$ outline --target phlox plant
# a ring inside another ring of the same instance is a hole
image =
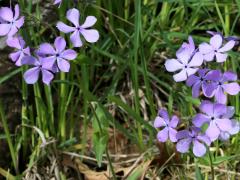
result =
[[[9,55],[10,59],[14,62],[16,66],[28,65],[35,66],[24,73],[24,78],[27,84],[35,84],[38,80],[41,71],[42,76],[42,80],[44,84],[49,85],[53,79],[55,73],[62,72],[69,72],[70,66],[69,60],[74,60],[77,56],[77,52],[72,49],[65,49],[67,45],[66,40],[60,36],[55,39],[53,47],[51,44],[44,42],[40,44],[38,49],[36,49],[31,52],[29,46],[25,47],[25,42],[23,38],[18,32],[20,28],[24,25],[24,16],[19,17],[20,13],[19,5],[17,4],[13,10],[8,7],[2,7],[0,10],[0,36],[8,36],[6,41],[7,45],[17,50]],[[67,25],[62,22],[58,22],[56,26],[59,30],[65,33],[73,32],[70,37],[73,47],[81,47],[83,43],[80,37],[80,33],[84,37],[86,41],[92,43],[97,42],[99,38],[99,34],[97,30],[88,28],[95,24],[97,20],[94,16],[88,16],[83,24],[79,25],[80,14],[78,9],[74,8],[68,10],[66,14],[67,19],[73,23],[76,27],[71,27]],[[53,3],[61,5],[61,1],[57,0]]]
[[[210,69],[208,64],[215,61],[221,65],[222,63],[227,61],[228,53],[237,43],[237,38],[225,38],[221,33],[209,32],[212,36],[209,42],[203,42],[196,48],[193,38],[189,35],[188,43],[183,43],[176,53],[176,59],[167,59],[165,63],[165,67],[168,72],[175,72],[173,77],[176,82],[185,82],[188,87],[192,88],[192,97],[201,99],[201,103],[199,107],[200,112],[190,119],[188,124],[185,130],[178,130],[178,118],[175,114],[170,122],[166,110],[162,109],[156,118],[153,126],[160,129],[157,135],[158,142],[166,142],[168,138],[171,142],[176,143],[176,150],[181,153],[187,153],[191,149],[193,153],[196,157],[203,157],[213,142],[220,140],[226,141],[233,135],[238,134],[240,127],[239,122],[234,119],[235,108],[232,106],[228,106],[228,95],[236,95],[240,92],[240,87],[237,81],[237,74],[229,70],[222,72],[221,68],[217,69]],[[176,122],[173,124],[174,118]]]

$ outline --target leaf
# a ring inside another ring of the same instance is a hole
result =
[[[105,114],[101,107],[97,104],[97,107],[95,111],[95,116],[93,117],[93,121],[92,123],[94,131],[94,133],[96,132],[100,132],[100,128],[98,123],[100,123],[102,129],[104,130],[108,128],[109,126],[109,122],[105,115]]]
[[[203,176],[199,167],[198,168],[198,164],[196,162],[195,170],[195,174],[196,180],[204,180]]]
[[[93,150],[94,150],[97,161],[99,167],[101,167],[102,158],[103,154],[104,153],[107,146],[108,139],[108,135],[106,131],[105,132],[104,134],[96,133],[94,133],[93,138]]]

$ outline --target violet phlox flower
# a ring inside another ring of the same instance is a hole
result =
[[[18,50],[12,53],[10,53],[9,57],[10,57],[13,62],[14,62],[16,66],[21,66],[22,64],[22,62],[21,61],[24,56],[30,56],[30,49],[29,47],[25,47],[25,42],[21,36],[15,36],[17,37],[12,37],[8,38],[6,42],[7,42],[7,45],[13,48],[17,49]]]
[[[215,96],[215,100],[219,103],[226,104],[227,100],[227,96],[226,93],[231,95],[235,95],[239,93],[240,89],[240,87],[238,83],[237,82],[233,82],[237,80],[237,75],[234,73],[230,71],[227,71],[222,74],[220,70],[215,70],[215,71],[214,75],[213,73],[208,76],[208,78],[211,78],[212,82],[209,85],[206,91],[209,93],[207,94],[211,94]],[[211,79],[207,79],[209,80]]]
[[[17,4],[14,9],[14,14],[13,11],[8,7],[2,7],[0,10],[0,17],[1,21],[0,26],[0,36],[6,36],[10,37],[14,35],[18,32],[19,28],[21,28],[23,26],[24,22],[24,18],[23,16],[19,18],[19,12],[20,14],[19,5]]]
[[[223,43],[224,37],[220,34],[216,34],[211,37],[209,45],[208,43],[203,43],[199,45],[199,50],[201,54],[202,52],[205,61],[213,61],[214,59],[214,57],[216,57],[216,61],[220,63],[226,61],[227,57],[228,56],[227,51],[231,50],[234,46],[235,45],[235,41],[233,40],[228,41],[224,46]]]
[[[209,137],[211,141],[214,141],[219,138],[219,136],[222,131],[224,132],[228,132],[233,128],[232,125],[232,121],[229,119],[232,117],[226,115],[228,112],[228,107],[223,104],[216,103],[212,103],[209,101],[203,101],[200,106],[200,109],[202,113],[198,113],[193,119],[193,124],[197,127],[202,127],[204,123],[205,124],[208,124],[208,129],[207,127],[205,134]]]
[[[178,72],[173,77],[176,82],[185,81],[187,78],[188,77],[193,74],[198,70],[198,67],[202,65],[203,61],[203,57],[201,53],[197,52],[195,52],[195,46],[193,41],[191,37],[189,37],[189,44],[185,43],[182,46],[176,53],[177,59],[168,59],[165,63],[166,70],[170,72]]]
[[[157,135],[158,140],[161,142],[166,142],[169,137],[170,141],[175,142],[177,141],[176,136],[177,130],[175,129],[177,126],[179,122],[179,118],[177,116],[173,115],[170,121],[170,119],[167,111],[163,109],[159,111],[158,115],[155,120],[154,123],[154,127],[157,128],[161,128],[163,129],[159,131]]]
[[[67,33],[72,33],[70,37],[71,42],[73,43],[74,47],[81,47],[83,44],[80,38],[80,34],[84,37],[87,42],[92,43],[96,42],[99,38],[99,34],[97,30],[93,29],[88,29],[90,28],[96,23],[97,19],[93,16],[88,16],[85,21],[82,25],[79,25],[79,21],[80,15],[79,11],[76,9],[74,8],[67,11],[67,15],[66,16],[68,20],[74,24],[74,27],[69,26],[62,22],[58,22],[57,24],[57,28],[62,32]]]
[[[43,83],[49,85],[52,80],[54,77],[53,73],[51,72],[52,70],[51,68],[50,70],[48,64],[45,59],[40,57],[36,58],[32,56],[25,56],[22,60],[22,64],[30,65],[34,66],[34,67],[27,70],[24,74],[24,78],[27,84],[34,84],[38,81],[40,72],[41,72],[42,76],[42,79]]]
[[[189,76],[189,77],[186,82],[187,86],[192,87],[192,96],[195,98],[199,96],[200,94],[201,89],[204,95],[204,96],[208,97],[212,97],[214,92],[213,91],[215,87],[210,83],[213,81],[215,82],[215,80],[219,75],[219,71],[217,70],[211,70],[204,68],[206,69],[199,69],[197,73],[193,75]]]
[[[70,63],[67,61],[75,59],[77,57],[77,53],[74,50],[70,49],[66,49],[65,51],[66,46],[66,42],[64,38],[62,37],[57,37],[54,42],[54,47],[50,44],[49,43],[45,43],[41,44],[38,51],[37,52],[39,55],[44,56],[45,62],[47,63],[46,66],[48,66],[49,69],[53,67],[56,64],[60,71],[65,72],[69,72],[70,68]]]
[[[183,130],[178,132],[176,136],[178,140],[177,145],[176,143],[176,148],[178,152],[184,153],[188,152],[191,146],[192,146],[194,156],[201,157],[206,153],[206,146],[210,146],[211,142],[210,140],[205,134],[201,133],[201,129],[197,127],[192,127],[188,130]]]
[[[240,129],[240,125],[239,122],[234,119],[231,119],[233,116],[235,112],[235,108],[232,106],[228,106],[227,109],[227,113],[222,117],[227,118],[229,118],[231,120],[232,124],[232,128],[228,131],[221,131],[220,136],[219,138],[224,141],[228,140],[230,137],[230,136],[238,133]]]
[[[54,3],[54,5],[60,5],[62,2],[62,0],[55,0]]]

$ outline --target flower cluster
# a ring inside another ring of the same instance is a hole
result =
[[[176,59],[167,59],[165,63],[165,67],[168,72],[175,72],[173,79],[177,82],[186,81],[186,85],[192,88],[192,94],[193,98],[197,98],[200,96],[204,96],[205,98],[199,106],[200,112],[194,116],[189,127],[185,130],[177,131],[177,126],[180,120],[175,115],[170,119],[166,110],[162,109],[159,112],[155,120],[154,125],[155,128],[161,128],[157,135],[157,139],[161,142],[166,142],[169,138],[171,142],[176,142],[176,147],[177,151],[184,153],[188,152],[191,147],[194,155],[198,157],[204,156],[207,150],[207,146],[211,146],[211,143],[219,139],[222,140],[226,140],[230,138],[230,136],[238,133],[240,129],[240,123],[233,118],[236,109],[232,106],[227,106],[227,95],[236,95],[240,92],[240,87],[237,81],[237,75],[232,71],[221,72],[221,70],[212,70],[207,67],[207,63],[215,60],[218,63],[222,63],[226,61],[228,56],[227,52],[233,49],[239,39],[235,37],[224,38],[222,34],[209,31],[208,33],[212,35],[209,43],[203,42],[196,48],[192,37],[188,37],[188,43],[183,43],[179,50],[176,53]],[[204,64],[204,68],[200,67]]]
[[[8,46],[16,50],[8,56],[14,62],[16,66],[20,66],[25,65],[33,66],[24,73],[24,79],[27,84],[33,84],[37,82],[41,73],[43,83],[49,85],[53,79],[55,73],[62,72],[69,72],[70,68],[70,64],[69,61],[76,59],[77,55],[76,51],[72,49],[68,49],[66,41],[63,36],[56,37],[53,45],[49,43],[44,43],[40,44],[38,49],[34,50],[31,52],[29,47],[26,44],[23,38],[18,34],[18,30],[23,26],[24,22],[24,16],[20,16],[20,12],[19,5],[15,5],[14,11],[8,7],[0,7],[0,36],[6,36],[7,38],[6,42]],[[62,32],[67,33],[72,33],[70,39],[74,47],[81,47],[83,43],[80,37],[81,34],[86,41],[92,43],[96,42],[99,38],[99,34],[97,30],[88,28],[92,27],[96,23],[97,19],[93,16],[88,16],[83,24],[79,25],[80,14],[77,9],[73,8],[73,9],[68,10],[66,16],[68,20],[74,24],[74,27],[68,26],[62,22],[58,22],[56,27]],[[56,5],[60,5],[62,0],[55,0],[54,3]]]

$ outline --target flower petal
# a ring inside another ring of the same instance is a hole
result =
[[[200,81],[196,82],[192,87],[192,96],[193,98],[197,98],[198,97],[200,93],[201,83]]]
[[[76,30],[74,27],[69,26],[62,22],[58,22],[56,27],[57,27],[59,31],[66,33],[68,33],[72,32]]]
[[[171,128],[169,128],[169,138],[171,142],[177,142],[177,138],[176,137],[177,131],[175,129]]]
[[[14,62],[15,62],[19,59],[21,52],[22,51],[18,51],[14,52],[10,54],[9,55],[10,59]]]
[[[19,9],[19,5],[17,3],[14,8],[14,18],[12,19],[17,20],[18,19],[20,11]]]
[[[31,56],[25,56],[24,58],[23,56],[22,63],[22,64],[29,65],[39,66],[41,64],[39,62],[35,57]]]
[[[237,134],[238,133],[240,129],[240,125],[238,121],[234,120],[232,120],[232,129],[228,132],[232,135]]]
[[[185,69],[182,70],[178,73],[173,76],[174,80],[177,82],[185,81],[187,78],[187,73]]]
[[[222,82],[231,81],[236,81],[237,79],[237,74],[233,72],[229,71],[227,71],[223,73],[223,75]]]
[[[190,75],[187,80],[186,83],[186,85],[190,87],[194,85],[195,83],[199,83],[200,82],[200,78],[198,76],[194,75]]]
[[[209,146],[210,146],[211,142],[211,141],[208,136],[204,135],[198,135],[197,138],[198,140],[204,143]]]
[[[9,47],[18,48],[16,49],[21,49],[21,48],[18,38],[14,37],[15,38],[8,38],[6,41],[6,42]]]
[[[210,138],[211,141],[215,141],[219,136],[220,135],[220,131],[216,125],[215,122],[211,121],[209,126],[206,131],[206,135]]]
[[[191,142],[192,142],[192,139],[190,138],[185,138],[187,139],[183,139],[177,142],[176,148],[178,152],[185,153],[189,150]]]
[[[167,127],[166,126],[163,130],[159,131],[157,135],[157,139],[161,142],[166,142],[168,138],[168,132],[169,132]]]
[[[90,43],[94,43],[98,41],[99,37],[99,34],[97,30],[91,29],[87,30],[89,29],[83,29],[80,31],[81,33],[84,37],[86,41]]]
[[[205,77],[207,79],[205,80],[214,81],[220,81],[221,77],[222,79],[222,74],[220,70],[212,70],[208,72]]]
[[[58,58],[57,60],[57,64],[59,68],[62,72],[69,72],[70,68],[70,63],[68,61],[61,58]]]
[[[213,50],[212,46],[207,43],[203,43],[199,45],[199,52],[203,54],[204,56],[204,54],[208,54],[213,51]]]
[[[32,68],[28,70],[24,73],[24,78],[27,84],[32,84],[36,83],[39,77],[39,73],[40,71],[39,67],[36,67]]]
[[[77,55],[76,51],[75,51],[71,49],[66,49],[68,50],[63,51],[61,55],[61,58],[69,60],[72,60],[76,58],[77,56]]]
[[[198,68],[188,68],[186,69],[187,75],[188,76],[189,76],[196,73],[198,70]]]
[[[24,23],[24,17],[21,17],[21,18],[17,20],[14,24],[17,28],[18,29],[22,27]]]
[[[176,55],[179,61],[183,63],[185,65],[186,65],[190,62],[188,62],[191,56],[191,55],[187,49],[183,49],[185,50],[179,51],[177,52]]]
[[[230,131],[232,128],[232,124],[231,120],[227,119],[216,119],[216,121],[215,121],[218,127],[221,131]]]
[[[213,116],[214,114],[214,108],[213,110],[214,106],[210,101],[202,101],[202,102],[199,108],[200,108],[201,111],[209,116]]]
[[[173,117],[172,115],[172,118],[169,124],[170,127],[172,128],[176,128],[179,122],[179,118],[178,117],[174,115]]]
[[[55,48],[58,53],[62,52],[65,48],[66,46],[66,42],[64,38],[60,36],[61,37],[58,37],[55,39],[54,44]]]
[[[194,140],[193,143],[193,154],[198,157],[200,157],[204,156],[204,155],[206,152],[206,147],[201,143],[197,140]]]
[[[165,120],[161,117],[157,116],[155,119],[154,123],[154,127],[156,128],[165,127],[166,125],[166,124]]]
[[[216,61],[220,63],[225,62],[227,58],[228,55],[226,54],[220,53],[216,53]]]
[[[81,28],[88,28],[92,26],[96,23],[97,20],[96,17],[92,16],[87,16],[86,20],[85,21],[81,26]]]
[[[47,70],[43,69],[42,70],[42,80],[44,84],[49,85],[52,80],[54,77],[52,73]]]
[[[212,52],[211,52],[207,54],[203,55],[204,60],[208,62],[213,61],[215,54],[213,50]]]
[[[165,63],[165,67],[168,72],[174,72],[183,68],[184,65],[179,62],[178,60],[174,59],[168,59]]]
[[[235,95],[239,93],[240,89],[239,84],[234,82],[233,83],[223,84],[222,86],[225,92],[226,92],[231,95]]]
[[[192,121],[194,125],[194,126],[199,127],[201,127],[203,124],[208,123],[209,123],[210,119],[209,117],[203,114],[199,113],[200,114],[195,115]]]
[[[202,65],[203,61],[203,55],[199,52],[195,53],[195,54],[192,58],[188,65],[190,66],[188,67],[197,67]]]
[[[227,97],[224,93],[222,87],[219,86],[216,90],[215,93],[215,98],[217,102],[222,104],[226,104],[227,101]]]
[[[0,36],[4,36],[8,34],[11,28],[11,25],[9,24],[0,24]]]
[[[230,40],[230,41],[226,43],[223,47],[218,50],[218,52],[225,52],[231,50],[235,45],[235,41],[234,40]]]
[[[72,8],[74,9],[71,9],[67,11],[67,16],[66,14],[67,19],[71,22],[77,27],[79,27],[79,20],[80,16],[79,12],[76,8]]]
[[[38,53],[45,55],[55,55],[56,53],[55,49],[53,48],[51,44],[47,43],[43,43],[39,46],[39,50]]]
[[[227,107],[223,104],[216,103],[213,105],[213,109],[214,113],[213,114],[215,115],[212,115],[216,118],[218,118],[223,115],[227,113]]]
[[[170,119],[168,113],[165,109],[161,109],[160,111],[159,109],[158,116],[162,117],[167,124],[168,124]]]
[[[219,49],[221,47],[223,39],[221,35],[217,34],[213,36],[210,40],[210,45],[215,48],[215,50]]]
[[[3,19],[5,21],[12,22],[13,20],[13,13],[11,9],[7,7],[2,7],[0,10],[0,15],[1,19]]]
[[[70,39],[72,43],[73,43],[74,47],[81,47],[83,45],[81,39],[80,40],[80,35],[79,31],[75,31],[71,34]]]
[[[190,138],[189,131],[187,130],[182,130],[178,132],[177,133],[176,137],[178,140],[183,139]]]
[[[56,61],[56,57],[54,56],[51,56],[42,58],[41,59],[42,68],[49,70],[52,70],[54,65]]]

